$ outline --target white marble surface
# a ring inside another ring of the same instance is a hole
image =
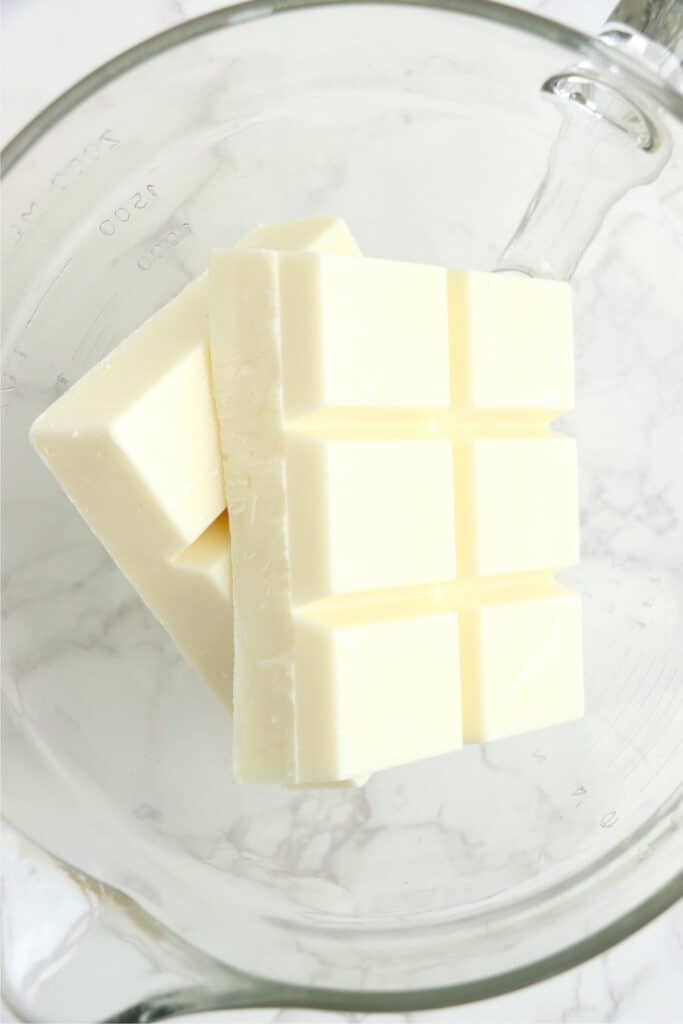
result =
[[[621,1024],[652,1020],[665,1024],[683,1021],[683,907],[678,906],[618,947],[572,971],[524,991],[474,1005],[428,1013],[372,1017],[282,1010],[246,1011],[214,1015],[213,1021],[239,1020],[245,1024],[272,1024],[276,1022],[388,1021],[449,1022],[496,1022],[502,1024],[617,1021]],[[150,34],[219,5],[202,0],[119,0],[114,4],[104,4],[99,0],[4,0],[4,92],[2,136],[4,142],[51,99],[98,64]],[[530,0],[519,4],[589,31],[596,29],[612,5],[602,0]],[[3,1019],[12,1020],[9,1009]]]

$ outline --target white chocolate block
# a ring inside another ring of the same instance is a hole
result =
[[[34,422],[30,439],[77,509],[157,618],[171,634],[182,653],[224,702],[230,704],[232,655],[229,539],[221,477],[217,431],[211,405],[209,350],[203,338],[206,330],[206,281],[196,281],[84,377]],[[195,544],[204,554],[195,559]],[[187,562],[193,571],[178,571]]]
[[[109,437],[158,507],[160,513],[153,529],[172,528],[174,537],[167,550],[171,557],[184,550],[196,540],[224,508],[224,496],[217,453],[215,413],[210,403],[196,401],[196,395],[205,393],[210,372],[206,346],[195,346],[182,360],[161,375],[147,391],[113,419],[101,422],[100,427]],[[145,540],[154,547],[160,546],[151,537]],[[101,384],[106,388],[106,373]],[[72,388],[70,395],[77,397]]]
[[[478,439],[472,442],[473,488],[468,498],[472,504],[474,523],[473,551],[474,561],[473,570],[476,574],[489,575],[558,568],[577,564],[579,557],[577,465],[575,442],[570,438],[555,436],[536,438]]]
[[[445,707],[461,704],[460,679],[442,632],[425,644],[431,627],[448,619],[456,637],[455,620],[480,593],[483,599],[509,574],[516,601],[538,596],[539,571],[549,585],[553,570],[576,560],[578,546],[574,442],[549,433],[554,408],[546,381],[538,385],[539,405],[520,392],[486,418],[462,397],[466,359],[448,307],[449,279],[435,268],[299,253],[215,252],[210,265],[211,348],[233,543],[233,570],[236,598],[235,774],[245,781],[317,782],[458,748],[461,734]],[[403,742],[416,711],[407,698],[410,677],[429,691],[449,725],[444,731],[420,721],[412,746]],[[375,709],[385,699],[387,683],[383,665],[398,679],[390,736]],[[467,636],[460,646],[465,685],[475,686],[476,663]]]
[[[295,616],[297,663],[296,696],[297,773],[310,782],[322,782],[368,772],[458,749],[462,742],[458,622],[455,612],[390,620],[346,623],[303,614]]]
[[[232,540],[233,580],[237,580],[234,622],[235,634],[233,756],[235,776],[246,781],[299,781],[295,769],[294,687],[292,657],[294,637],[290,598],[284,448],[285,441],[282,416],[278,262],[275,252],[227,252],[212,253],[209,270],[211,347],[215,402],[219,421]]]
[[[583,693],[581,651],[581,610],[578,596],[557,586],[555,592],[542,596],[530,596],[481,605],[467,614],[463,628],[463,645],[472,645],[468,655],[476,667],[463,673],[463,727],[465,742],[483,742],[575,719],[583,714]]]
[[[344,221],[334,217],[318,215],[280,223],[260,226],[248,233],[234,248],[239,249],[285,251],[293,250],[326,252],[352,256],[361,256],[360,249]]]
[[[452,579],[456,573],[454,519],[453,451],[448,440],[323,440],[289,431],[286,442],[286,461],[292,599],[296,606],[331,595],[420,584]]]
[[[421,583],[452,577],[455,571],[452,451],[444,441],[320,441],[297,433],[295,411],[303,414],[358,402],[357,376],[368,382],[362,393],[374,406],[407,403],[413,373],[421,399],[444,403],[449,395],[446,277],[443,271],[371,260],[299,259],[304,255],[229,251],[212,253],[210,268],[210,312],[214,392],[221,431],[233,544],[233,571],[236,584],[235,621],[235,774],[244,781],[311,781],[298,766],[296,754],[297,658],[293,609],[326,594]],[[413,308],[397,319],[397,286],[409,291],[413,276],[416,282]],[[388,299],[392,304],[386,334],[380,330]],[[331,364],[339,368],[339,385],[325,368]],[[386,358],[395,362],[396,373],[387,373]],[[370,279],[353,270],[358,261]],[[420,378],[420,360],[430,367]],[[408,336],[401,319],[413,325]]]
[[[230,552],[222,466],[212,390],[208,332],[208,291],[206,274],[185,289],[114,350],[36,420],[30,433],[34,445],[81,514],[188,660],[229,708],[232,704],[232,612]],[[293,244],[351,252],[356,248],[345,225],[331,218],[318,217],[260,229],[242,243],[284,248]]]
[[[449,407],[450,401],[446,274],[442,268],[369,259],[360,261],[338,255],[323,262],[304,258],[284,261],[280,268],[281,286],[288,299],[281,307],[282,329],[289,341],[283,351],[283,400],[286,417],[295,417],[327,408],[366,407],[390,408]]]
[[[532,438],[482,438],[472,441],[474,529],[474,572],[482,575],[558,568],[579,562],[579,502],[575,442],[570,437],[552,436]]]
[[[459,402],[476,410],[531,410],[566,411],[574,406],[573,330],[570,286],[564,282],[540,280],[507,273],[449,272],[449,304],[451,339],[453,347],[455,383]]]

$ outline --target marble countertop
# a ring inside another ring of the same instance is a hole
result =
[[[679,905],[606,954],[549,981],[503,997],[463,1007],[430,1012],[369,1017],[288,1010],[239,1011],[211,1015],[214,1023],[240,1020],[240,1024],[261,1024],[348,1021],[409,1021],[423,1024],[493,1022],[500,1024],[615,1021],[621,1024],[649,1021],[668,1024],[683,1020],[683,905]],[[3,0],[4,65],[2,142],[6,141],[55,96],[99,64],[143,38],[183,20],[221,5],[207,0],[121,0],[106,5],[96,0]],[[517,5],[569,23],[586,31],[596,30],[613,5],[608,0],[521,0]],[[9,1010],[3,1008],[2,1020],[14,1020]]]

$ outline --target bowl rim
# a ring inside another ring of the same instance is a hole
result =
[[[147,38],[105,62],[58,95],[5,144],[0,153],[0,180],[5,178],[59,122],[106,85],[153,58],[187,42],[210,33],[279,14],[338,6],[422,8],[470,16],[515,28],[605,64],[683,122],[683,96],[657,76],[596,38],[537,14],[490,0],[245,0],[184,21]],[[342,1011],[403,1012],[459,1005],[508,993],[551,978],[598,955],[633,934],[683,898],[683,869],[603,928],[572,943],[558,951],[520,967],[465,982],[422,989],[358,991],[310,986],[289,985],[253,975],[249,979],[264,986],[264,998],[239,1003],[243,1006],[274,1005],[267,991],[277,985],[277,1005]],[[211,992],[211,1007],[200,1001],[196,1007],[184,1005],[184,1013],[235,1006],[234,992],[217,993]],[[153,1004],[144,1002],[133,1009],[141,1012]]]
[[[420,7],[473,16],[517,28],[608,64],[617,75],[629,78],[639,89],[683,121],[683,95],[654,73],[598,39],[568,26],[531,12],[492,0],[243,0],[237,3],[188,19],[145,39],[98,66],[60,94],[37,114],[5,144],[0,152],[0,180],[5,177],[29,150],[57,123],[79,105],[108,83],[148,60],[196,37],[246,22],[293,11],[338,6]]]

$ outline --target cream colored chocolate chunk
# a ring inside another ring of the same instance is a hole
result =
[[[569,596],[552,582],[553,572],[578,558],[577,488],[574,443],[550,430],[550,419],[572,402],[571,362],[566,360],[567,287],[525,282],[522,309],[511,327],[523,338],[525,318],[540,338],[543,319],[558,361],[541,360],[535,387],[522,387],[524,374],[533,372],[535,338],[518,354],[525,371],[496,393],[494,361],[473,358],[490,344],[493,322],[504,335],[505,317],[484,316],[478,303],[496,301],[497,278],[484,288],[440,268],[306,253],[216,252],[210,266],[211,346],[232,536],[236,608],[235,771],[242,780],[323,782],[457,749],[464,738],[503,736],[529,723],[558,721],[576,714],[581,690],[579,634],[566,631],[576,657],[566,661],[566,644],[546,645],[532,687],[538,713],[512,716],[504,665],[515,680],[543,646],[544,608],[569,608]],[[495,650],[514,639],[515,621],[530,644],[496,660]],[[509,618],[488,608],[503,580],[511,609]],[[560,680],[568,695],[566,701],[550,699]],[[506,281],[501,304],[513,307]]]
[[[232,708],[232,593],[229,533],[225,505],[222,464],[212,388],[208,332],[208,280],[204,274],[124,341],[38,418],[30,431],[33,444],[80,513],[190,663],[226,705]],[[314,217],[258,229],[239,244],[282,249],[294,247],[358,252],[348,230],[341,221],[327,217]]]

